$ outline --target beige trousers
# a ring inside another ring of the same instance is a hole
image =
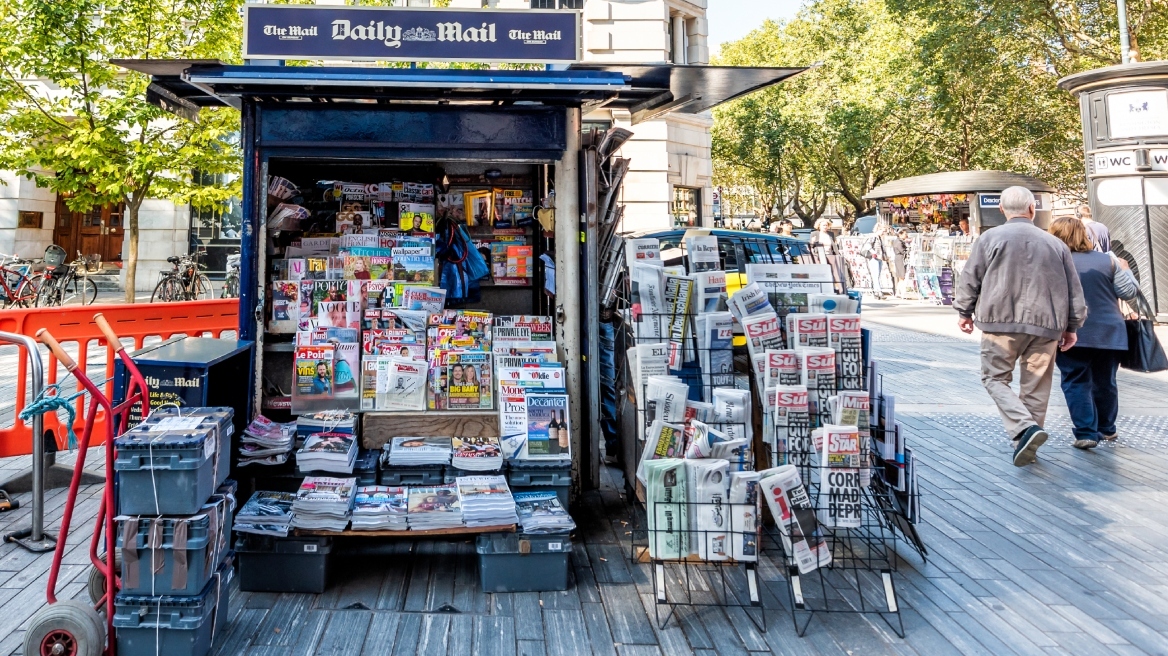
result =
[[[1043,426],[1047,410],[1058,341],[1019,333],[982,334],[980,352],[983,385],[999,409],[1005,429],[1012,440],[1032,425]],[[1017,394],[1010,386],[1015,365],[1021,361],[1020,390]]]

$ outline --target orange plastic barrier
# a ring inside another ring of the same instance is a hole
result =
[[[145,339],[155,337],[167,339],[177,334],[218,337],[225,331],[237,330],[239,318],[239,299],[216,299],[203,301],[125,305],[96,305],[77,307],[0,310],[0,331],[34,336],[38,329],[45,328],[69,351],[76,347],[75,359],[83,368],[87,365],[91,341],[97,340],[105,352],[105,373],[103,377],[91,376],[95,381],[106,379],[104,391],[108,398],[114,398],[113,383],[115,354],[92,317],[101,312],[120,338],[133,340],[133,348],[141,348]],[[20,420],[19,415],[25,406],[28,386],[28,368],[26,356],[21,348],[16,380],[16,418],[13,426],[0,429],[0,457],[32,454],[31,427]],[[52,430],[60,449],[66,448],[67,433],[56,415],[49,413],[44,416],[44,430]],[[44,360],[47,385],[56,383],[63,370],[59,372],[57,358],[49,352]],[[86,395],[76,399],[77,417],[73,429],[79,433],[84,423]],[[71,395],[81,390],[79,383],[65,386],[62,392]],[[100,412],[97,418],[99,425],[108,419]],[[104,435],[101,431],[94,430],[94,435]]]

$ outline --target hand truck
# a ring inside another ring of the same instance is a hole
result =
[[[131,408],[140,403],[143,418],[149,414],[148,390],[140,372],[103,315],[99,313],[93,317],[109,346],[114,349],[131,377],[123,402],[115,406],[97,385],[92,382],[46,329],[39,330],[36,336],[56,357],[90,395],[84,426],[79,438],[77,457],[63,513],[59,535],[49,575],[46,596],[49,605],[39,611],[31,618],[24,642],[24,656],[115,656],[116,646],[113,629],[114,600],[119,585],[115,529],[116,503],[114,495],[114,439],[127,424]],[[89,446],[94,437],[105,440],[105,481],[90,547],[91,572],[89,590],[92,604],[76,600],[57,600],[55,591]],[[94,435],[95,420],[100,409],[106,413],[104,435]],[[104,540],[104,553],[99,556],[99,546]]]

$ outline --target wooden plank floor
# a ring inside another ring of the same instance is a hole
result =
[[[223,655],[426,654],[665,656],[763,653],[786,654],[1168,654],[1168,413],[1168,383],[1159,377],[1120,376],[1124,406],[1119,444],[1087,453],[1071,450],[1064,404],[1056,391],[1049,422],[1052,438],[1033,467],[1018,470],[1010,464],[1006,439],[978,379],[976,344],[894,328],[878,329],[875,346],[887,390],[895,394],[921,467],[924,519],[919,529],[931,552],[927,564],[902,544],[895,580],[907,637],[900,640],[878,616],[844,614],[815,617],[803,638],[793,633],[784,569],[776,562],[759,563],[768,629],[763,633],[741,608],[680,608],[663,628],[658,623],[649,568],[629,560],[634,520],[616,470],[605,470],[603,489],[589,493],[572,509],[580,527],[572,553],[571,590],[561,593],[488,594],[479,589],[472,541],[346,542],[330,589],[322,595],[234,593],[229,625],[216,639],[214,653]],[[0,654],[20,653],[24,625],[43,601],[49,558],[0,544]],[[65,597],[84,595],[87,543],[98,487],[86,489],[60,582]],[[0,531],[28,523],[27,507],[0,516]],[[59,521],[63,493],[54,490],[46,503],[50,524]],[[27,458],[0,461],[0,476],[27,465]],[[721,582],[705,573],[695,579],[697,586],[716,590]],[[740,596],[745,582],[737,574],[728,580],[731,595]],[[828,594],[846,597],[848,585],[838,580]]]

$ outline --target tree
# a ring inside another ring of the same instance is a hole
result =
[[[134,302],[139,233],[138,211],[146,198],[163,198],[204,208],[239,194],[238,188],[202,186],[195,178],[196,171],[209,175],[238,173],[242,160],[233,137],[238,131],[238,114],[229,108],[202,112],[198,123],[180,120],[145,100],[148,77],[111,64],[117,58],[238,58],[241,0],[9,0],[0,9],[0,155],[0,168],[12,169],[67,198],[70,209],[77,210],[124,201],[127,233],[126,302]]]
[[[862,197],[879,183],[930,170],[926,144],[922,142],[923,129],[931,119],[920,103],[921,84],[914,74],[916,21],[891,16],[881,0],[817,0],[806,5],[792,21],[784,24],[769,21],[741,40],[724,46],[717,63],[730,65],[815,66],[774,89],[744,99],[715,112],[715,158],[733,158],[733,165],[764,171],[763,163],[742,157],[744,148],[718,144],[720,133],[723,139],[756,137],[770,152],[755,150],[756,160],[769,159],[775,180],[780,178],[792,212],[805,219],[821,216],[831,196],[842,198],[850,216],[858,216],[873,209]]]

